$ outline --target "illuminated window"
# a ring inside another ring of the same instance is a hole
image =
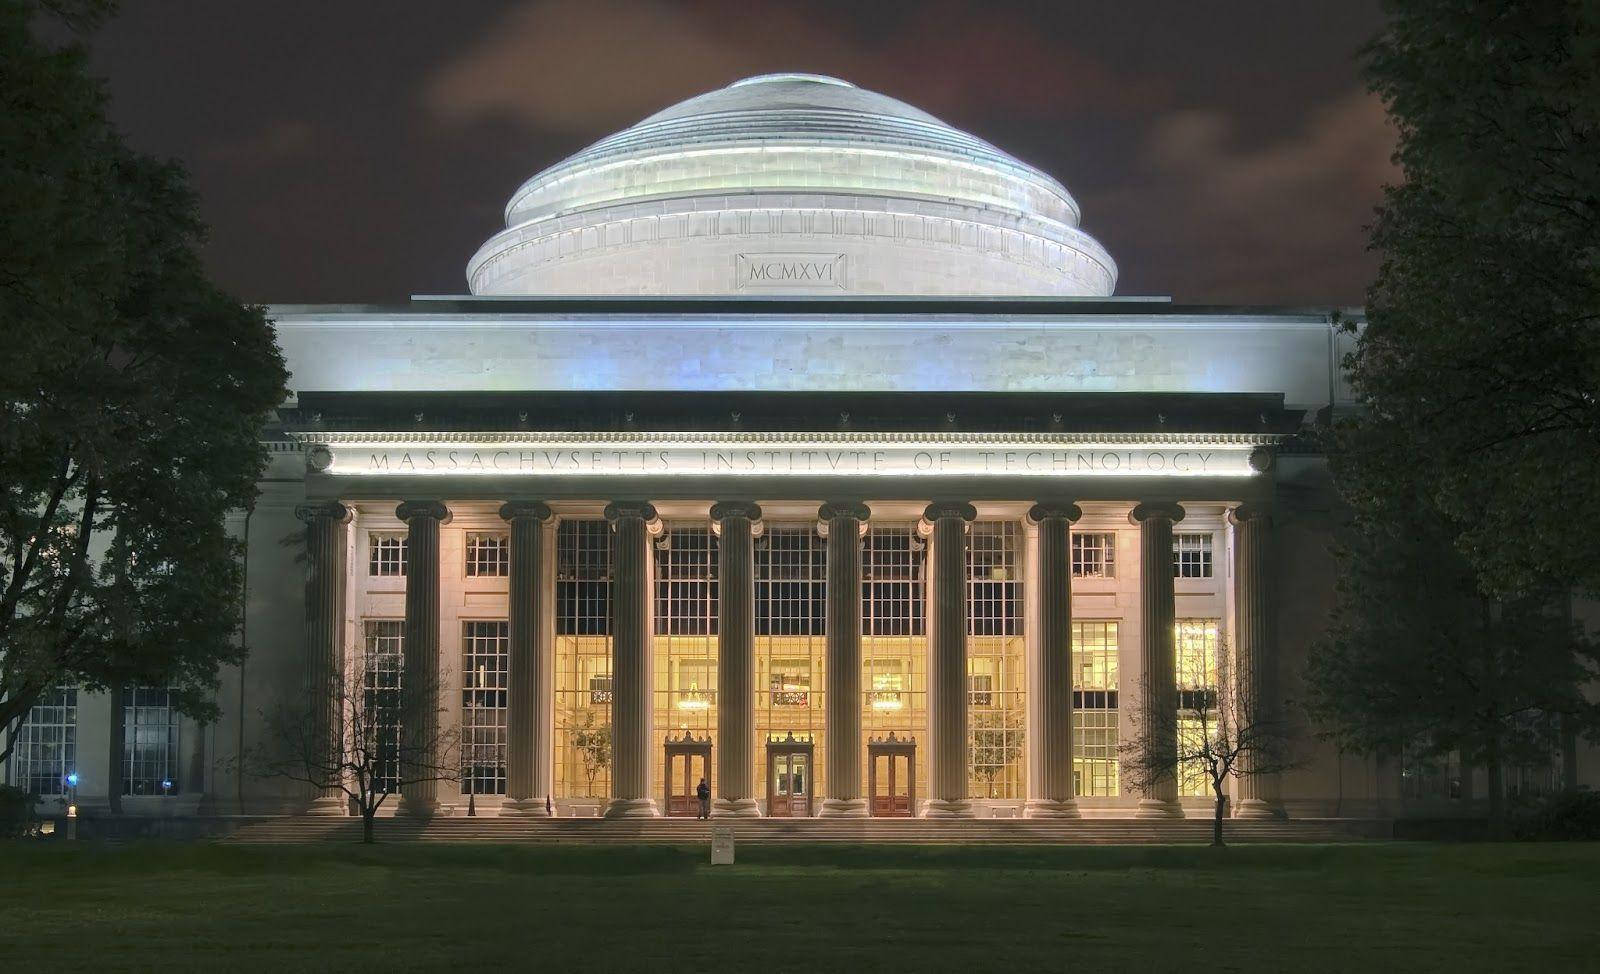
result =
[[[822,677],[825,653],[827,545],[812,522],[801,526],[768,525],[763,535],[754,541],[756,658],[758,669],[756,742],[792,734],[813,740],[817,765],[825,762],[826,736]],[[759,782],[771,772],[766,765],[766,749],[758,744],[755,757]],[[782,794],[792,783],[793,768],[774,779],[775,794]]]
[[[177,794],[179,789],[177,769],[178,753],[178,714],[173,704],[171,690],[164,688],[136,687],[123,691],[122,698],[124,737],[122,779],[122,794],[128,796]]]
[[[894,711],[902,709],[905,703],[906,680],[905,675],[906,661],[897,658],[888,657],[871,659],[864,662],[865,676],[869,707],[875,711]]]
[[[1001,799],[1024,797],[1026,785],[1024,693],[1025,662],[1022,536],[1021,525],[1015,521],[990,520],[971,523],[966,550],[966,589],[968,609],[969,792],[976,797]]]
[[[674,705],[679,710],[709,710],[715,703],[714,687],[716,682],[717,660],[710,658],[679,658],[674,661]]]
[[[374,758],[372,763],[373,791],[383,794],[391,794],[399,790],[400,770],[399,766],[401,695],[403,664],[403,620],[366,620],[364,625],[365,647],[363,662],[363,704],[367,725],[372,727],[375,739],[370,744]]]
[[[1074,577],[1091,578],[1115,578],[1115,560],[1116,534],[1112,532],[1074,532],[1071,537],[1072,543],[1072,572]]]
[[[811,660],[806,658],[794,659],[775,659],[770,662],[770,701],[773,706],[788,707],[807,707],[810,703],[811,680],[810,676]]]
[[[369,576],[390,576],[403,577],[406,573],[406,535],[402,533],[381,533],[375,532],[369,535]]]
[[[1178,578],[1211,578],[1213,573],[1212,533],[1174,533],[1173,538],[1173,558],[1174,576]]]
[[[924,546],[912,528],[884,526],[873,524],[863,540],[862,559],[862,610],[864,635],[919,636],[924,635],[923,558]]]
[[[1118,743],[1119,702],[1118,697],[1118,622],[1073,622],[1073,745],[1076,794],[1086,797],[1115,797],[1119,792]]]
[[[718,558],[717,539],[708,528],[677,528],[664,532],[655,545],[656,589],[654,624],[657,635],[715,635],[717,624],[717,562]]]
[[[504,577],[508,575],[509,537],[505,534],[487,534],[473,533],[467,535],[465,572],[467,577]]]
[[[65,777],[75,769],[75,755],[78,691],[76,687],[59,687],[41,692],[16,732],[15,746],[10,759],[11,783],[29,793],[42,796],[65,794],[69,789]]]
[[[461,750],[462,763],[461,790],[463,794],[504,794],[506,786],[506,760],[509,651],[508,646],[508,621],[471,621],[463,623]]]
[[[1177,727],[1179,754],[1196,754],[1204,743],[1206,735],[1216,732],[1218,673],[1218,646],[1220,619],[1185,618],[1176,620],[1174,627],[1175,667],[1179,711]],[[1179,795],[1206,797],[1212,796],[1212,783],[1207,769],[1202,762],[1180,760],[1178,770]]]
[[[925,574],[926,546],[911,524],[872,522],[862,540],[862,645],[863,731],[867,737],[883,737],[893,732],[899,739],[917,738],[917,779],[927,782],[927,648],[925,610]]]
[[[556,532],[555,758],[554,797],[602,799],[609,793],[610,781],[612,679],[610,670],[612,568],[611,527],[604,519],[561,519]]]

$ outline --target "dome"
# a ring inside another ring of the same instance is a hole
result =
[[[821,75],[786,73],[749,78],[671,106],[537,174],[517,189],[506,206],[505,228],[486,241],[468,264],[467,277],[474,295],[599,295],[860,294],[977,296],[1000,295],[1110,295],[1115,286],[1116,264],[1096,241],[1078,228],[1079,207],[1060,182],[978,138],[896,99]]]

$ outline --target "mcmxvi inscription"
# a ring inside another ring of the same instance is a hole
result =
[[[740,289],[785,288],[845,288],[847,263],[845,254],[805,253],[757,253],[736,255],[735,286]]]

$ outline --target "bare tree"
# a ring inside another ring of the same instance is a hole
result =
[[[579,754],[587,781],[587,795],[594,797],[595,781],[598,775],[609,767],[612,749],[611,726],[608,722],[597,724],[595,711],[587,709],[582,712],[582,723],[574,717],[568,720],[566,728],[571,744]]]
[[[1169,780],[1179,784],[1203,780],[1214,798],[1212,847],[1224,847],[1223,826],[1227,803],[1225,788],[1229,780],[1280,773],[1296,767],[1289,728],[1275,710],[1264,708],[1254,680],[1235,678],[1226,642],[1219,639],[1214,670],[1205,654],[1180,654],[1177,677],[1178,691],[1175,705],[1135,709],[1132,721],[1134,737],[1119,748],[1123,778],[1134,788],[1147,794]],[[1145,678],[1140,690],[1149,700],[1153,689]]]
[[[284,707],[267,717],[268,743],[254,750],[250,763],[258,774],[305,783],[320,797],[337,797],[354,802],[363,821],[363,843],[374,842],[374,818],[387,799],[414,785],[459,780],[459,732],[444,725],[439,677],[400,671],[397,655],[388,666],[369,666],[332,677],[326,690],[311,689],[297,705]]]

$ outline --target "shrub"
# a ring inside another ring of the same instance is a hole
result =
[[[1600,840],[1600,794],[1584,788],[1551,796],[1518,817],[1514,823],[1514,832],[1518,838],[1533,840]]]
[[[39,797],[22,788],[0,784],[0,838],[15,838],[32,834],[36,826],[35,805]]]

